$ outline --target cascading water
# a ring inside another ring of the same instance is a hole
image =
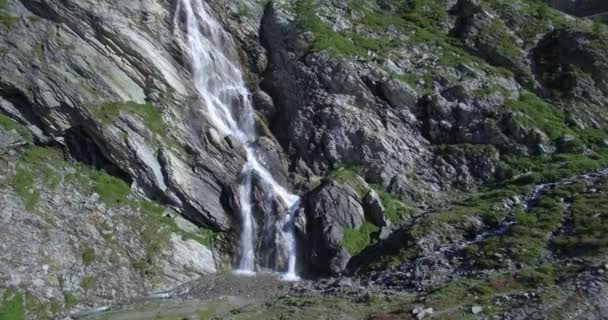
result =
[[[271,174],[261,165],[256,156],[255,142],[257,138],[255,130],[255,113],[241,72],[236,64],[232,62],[229,54],[234,46],[230,37],[210,14],[206,4],[201,0],[178,0],[174,23],[176,36],[187,43],[191,60],[193,81],[203,104],[213,125],[224,135],[236,136],[246,148],[247,161],[242,170],[239,191],[239,198],[242,218],[241,255],[237,272],[248,274],[255,274],[255,226],[252,214],[252,177],[254,173],[268,188],[274,197],[278,198],[288,209],[288,214],[284,217],[283,226],[278,231],[286,242],[288,265],[284,278],[288,280],[297,279],[296,272],[295,216],[300,204],[300,197],[290,193],[276,182]],[[185,15],[185,28],[180,28],[180,14]]]

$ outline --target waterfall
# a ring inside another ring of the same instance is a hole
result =
[[[176,37],[183,40],[188,45],[192,68],[192,79],[201,101],[213,126],[222,134],[236,136],[246,148],[247,161],[241,172],[239,190],[239,197],[242,220],[242,232],[240,238],[241,254],[237,272],[248,274],[255,274],[255,224],[252,214],[252,175],[255,174],[271,193],[289,209],[282,223],[283,227],[277,231],[285,241],[288,260],[288,265],[284,278],[288,280],[296,279],[296,263],[295,217],[300,204],[300,197],[289,192],[275,181],[272,175],[259,161],[256,155],[255,113],[240,69],[231,57],[235,46],[230,36],[212,16],[206,4],[201,0],[178,0],[176,9],[174,23]],[[185,28],[180,28],[180,14],[185,15]]]

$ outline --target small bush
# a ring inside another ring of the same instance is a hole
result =
[[[82,254],[82,261],[85,266],[89,266],[90,265],[94,262],[95,258],[95,250],[92,248],[85,248],[85,249]]]
[[[549,265],[545,265],[537,268],[520,272],[516,275],[516,279],[526,287],[532,289],[551,286],[555,283],[555,271],[554,267]]]
[[[70,309],[77,305],[79,302],[75,295],[73,293],[66,291],[63,292],[64,298],[65,308],[68,309]]]
[[[94,290],[97,284],[97,279],[93,276],[83,277],[80,283],[81,288],[85,290],[85,291],[89,291]]]

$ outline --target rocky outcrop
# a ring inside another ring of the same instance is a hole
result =
[[[375,225],[379,227],[385,227],[390,225],[390,222],[385,215],[385,209],[381,199],[377,192],[374,190],[370,190],[364,197],[362,200],[362,205],[365,212],[366,217]]]
[[[300,171],[304,174],[324,175],[335,163],[348,163],[361,164],[367,169],[366,178],[373,182],[387,185],[396,174],[410,172],[425,157],[424,142],[415,129],[416,125],[415,118],[409,110],[415,108],[416,96],[411,89],[390,80],[387,73],[372,64],[361,64],[337,60],[325,53],[310,52],[310,45],[302,45],[303,41],[312,41],[299,33],[282,10],[270,6],[265,15],[262,26],[262,40],[269,54],[270,68],[264,75],[262,87],[273,96],[277,110],[275,117],[271,120],[273,130],[290,155],[292,162],[306,164]],[[384,92],[382,100],[373,94],[381,88]]]
[[[12,15],[23,17],[9,27],[1,27],[3,62],[0,67],[0,82],[2,86],[0,109],[29,126],[39,142],[55,141],[66,145],[68,132],[78,132],[75,140],[92,140],[104,157],[132,179],[134,189],[147,196],[169,204],[193,221],[224,231],[231,230],[233,215],[226,202],[244,159],[241,150],[216,133],[209,124],[190,84],[188,66],[183,65],[184,46],[172,37],[173,8],[165,3],[150,1],[136,5],[128,4],[117,6],[102,2],[12,1],[8,5]]]
[[[8,153],[15,148],[26,144],[26,141],[14,130],[8,130],[5,128],[0,127],[0,154]]]
[[[452,31],[453,34],[463,39],[465,45],[476,54],[481,56],[488,61],[493,64],[505,67],[516,71],[519,81],[529,86],[533,85],[531,79],[529,63],[525,58],[525,53],[520,47],[522,40],[517,37],[505,24],[502,20],[495,17],[483,8],[478,0],[459,0],[453,10],[457,17],[456,27]]]
[[[222,268],[224,258],[214,252],[209,242],[205,244],[194,239],[205,239],[196,226],[178,217],[170,219],[167,215],[176,216],[173,211],[150,204],[139,206],[119,206],[104,201],[99,193],[91,191],[89,185],[97,173],[58,159],[54,153],[48,154],[47,158],[30,162],[35,155],[30,148],[26,160],[19,160],[21,150],[13,148],[11,152],[0,155],[0,249],[3,253],[0,257],[0,291],[12,290],[28,296],[28,308],[37,308],[36,320],[125,301],[133,297],[172,289],[176,284],[193,280],[203,275],[216,272]]]
[[[307,221],[306,260],[312,270],[322,273],[339,273],[344,270],[351,256],[343,244],[345,229],[359,229],[365,221],[365,215],[359,197],[352,188],[331,181],[324,184],[309,194],[306,205]]]
[[[595,127],[605,125],[608,117],[602,107],[608,96],[608,57],[606,50],[608,43],[606,39],[587,33],[565,30],[557,30],[546,35],[532,52],[532,58],[535,66],[534,71],[537,79],[542,83],[547,95],[561,95],[555,98],[567,98],[575,102],[572,106],[579,112],[571,112],[570,122],[576,127]]]
[[[571,14],[579,16],[589,16],[596,15],[604,13],[608,11],[608,5],[606,2],[599,0],[547,0],[553,7],[557,9],[565,12]]]

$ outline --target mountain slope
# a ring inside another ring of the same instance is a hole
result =
[[[348,275],[363,287],[344,285],[357,294],[404,298],[396,317],[409,317],[417,305],[434,308],[437,317],[472,318],[472,306],[482,306],[482,314],[521,318],[560,313],[559,308],[569,308],[580,318],[602,317],[582,309],[606,310],[600,298],[604,291],[605,237],[605,171],[594,171],[608,167],[608,39],[604,25],[556,12],[541,1],[464,0],[292,1],[207,1],[213,14],[236,41],[233,56],[239,59],[257,111],[258,156],[279,182],[303,197],[297,220],[298,272],[309,277]],[[14,279],[0,286],[4,295],[0,314],[22,304],[25,291],[41,303],[25,303],[27,318],[35,318],[33,306],[44,303],[45,317],[119,302],[188,281],[204,273],[227,269],[238,260],[241,224],[238,185],[246,151],[234,136],[221,136],[210,122],[191,82],[188,46],[175,36],[175,1],[149,0],[117,4],[109,1],[0,0],[0,158],[4,162],[1,182],[6,242],[15,248],[33,247],[20,261],[18,249],[0,257],[0,278]],[[286,213],[269,196],[265,184],[257,182],[252,195],[257,226],[271,225]],[[282,245],[270,246],[260,226],[255,239],[257,267],[273,268]],[[243,315],[291,312],[299,299],[239,310]],[[68,262],[53,269],[43,260],[49,248],[66,252]],[[351,302],[322,282],[302,284],[305,288]],[[129,285],[115,285],[112,270],[122,265]],[[163,216],[172,211],[198,226],[178,223]],[[390,306],[369,302],[366,316]],[[32,272],[46,265],[50,273],[41,281]],[[540,298],[524,305],[522,297],[533,293]],[[66,288],[59,276],[67,273],[73,277]],[[60,234],[44,245],[45,233]],[[119,262],[111,262],[116,241]],[[29,233],[31,220],[38,226],[37,233]],[[108,237],[105,223],[118,234]],[[582,282],[575,296],[567,292]],[[74,293],[77,304],[63,295]],[[207,240],[211,232],[216,233],[212,245]],[[309,303],[326,307],[314,298]]]

